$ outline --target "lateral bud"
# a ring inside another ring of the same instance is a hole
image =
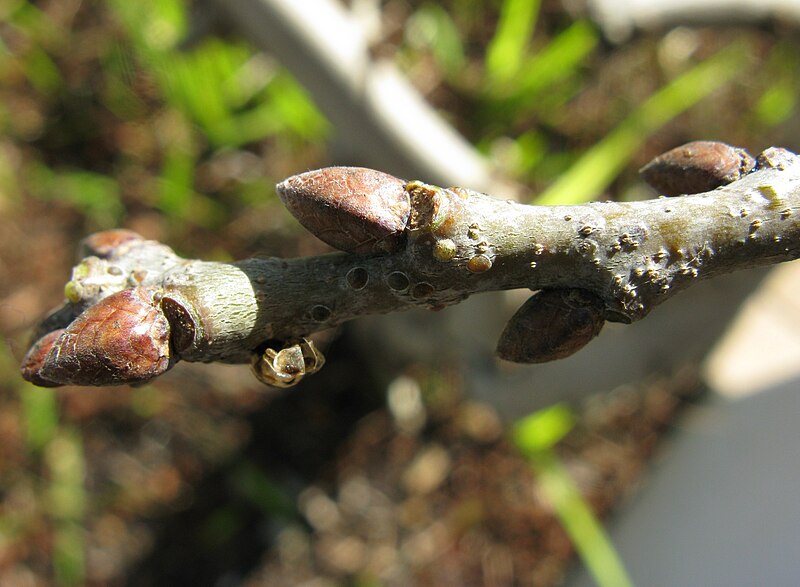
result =
[[[402,248],[405,240],[405,231],[410,211],[409,197],[405,188],[405,182],[388,174],[370,169],[354,167],[329,167],[293,176],[276,185],[277,193],[286,207],[304,227],[326,243],[338,249],[362,255],[396,252]]]
[[[499,357],[505,360],[518,363],[542,363],[568,357],[582,348],[598,335],[604,324],[602,300],[586,290],[576,288],[542,290],[532,295],[518,310],[509,321],[499,339],[496,351]]]
[[[753,170],[755,166],[755,160],[746,150],[717,141],[694,141],[675,148],[658,156],[638,171],[643,179],[660,193],[667,196],[677,196],[685,194],[702,193],[736,181]]]

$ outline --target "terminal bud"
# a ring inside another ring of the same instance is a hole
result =
[[[161,309],[156,293],[149,288],[137,287],[112,294],[87,309],[64,329],[50,332],[34,343],[23,361],[21,370],[24,378],[39,386],[78,385],[100,386],[143,383],[168,370],[173,364],[170,349],[170,325]]]

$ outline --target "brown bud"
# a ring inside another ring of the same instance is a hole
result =
[[[352,167],[330,167],[293,176],[278,184],[277,191],[284,204],[306,229],[325,242],[338,249],[363,255],[398,251],[402,246],[405,238],[405,230],[410,211],[409,197],[405,190],[405,182],[385,173],[369,169]]]
[[[111,229],[92,234],[81,241],[80,248],[80,256],[84,257],[93,255],[102,258],[108,258],[116,254],[123,245],[145,240],[138,233],[125,229]]]
[[[553,289],[538,292],[531,296],[510,319],[498,342],[497,353],[500,358],[517,363],[542,363],[567,357],[581,349],[600,332],[604,323],[602,301],[593,294],[581,289]]]
[[[752,171],[755,165],[754,158],[743,149],[720,142],[710,141],[694,141],[676,148],[656,157],[639,171],[643,179],[660,193],[667,196],[676,196],[685,194],[702,193],[733,182]]]
[[[170,326],[158,303],[156,293],[149,288],[139,287],[114,293],[87,309],[62,331],[50,333],[34,345],[23,363],[23,376],[35,383],[89,385],[119,385],[145,382],[169,369],[172,365],[169,346]]]

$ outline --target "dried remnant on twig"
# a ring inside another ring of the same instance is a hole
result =
[[[791,260],[800,256],[800,157],[775,147],[760,154],[754,167],[741,149],[704,141],[666,154],[649,166],[661,184],[681,185],[679,191],[690,193],[721,185],[717,190],[681,197],[628,203],[601,202],[575,206],[531,206],[496,199],[464,188],[446,189],[359,168],[328,168],[293,176],[277,186],[280,197],[308,230],[344,252],[298,259],[257,258],[227,264],[181,258],[168,247],[124,230],[101,232],[84,241],[84,256],[66,287],[67,302],[41,323],[21,369],[25,378],[39,385],[107,385],[148,381],[180,361],[250,363],[261,381],[284,387],[319,369],[325,361],[306,336],[362,315],[421,307],[439,309],[483,291],[528,288],[536,292],[510,320],[497,349],[502,358],[520,362],[541,362],[568,356],[589,342],[607,320],[628,323],[643,318],[653,307],[700,279],[745,268]]]

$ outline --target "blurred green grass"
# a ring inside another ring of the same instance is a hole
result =
[[[557,443],[567,435],[576,423],[576,416],[570,408],[563,404],[557,404],[525,416],[515,423],[512,430],[512,438],[517,448],[529,461],[534,469],[539,487],[551,504],[562,525],[569,535],[577,552],[590,574],[600,587],[632,587],[632,583],[610,539],[568,472],[561,462],[555,450]]]
[[[46,141],[45,149],[67,148],[84,141],[106,142],[116,137],[102,137],[104,129],[67,111],[59,119],[41,120],[48,110],[56,112],[74,100],[84,116],[102,109],[112,124],[150,125],[130,151],[113,152],[114,145],[103,145],[102,161],[83,160],[84,168],[62,163],[57,153],[52,163],[34,160],[24,172],[24,189],[36,197],[69,204],[86,219],[88,231],[122,225],[130,206],[119,177],[139,163],[145,163],[144,173],[155,175],[150,199],[141,202],[159,211],[174,230],[189,230],[192,226],[217,227],[231,217],[226,208],[196,189],[198,166],[218,153],[239,149],[271,139],[283,143],[289,151],[302,149],[309,143],[324,143],[330,128],[300,86],[276,63],[240,41],[206,37],[190,48],[179,46],[187,31],[187,12],[183,0],[130,2],[109,1],[114,21],[123,33],[118,39],[99,45],[92,58],[100,69],[83,91],[95,92],[99,103],[81,104],[81,94],[71,96],[73,81],[65,81],[64,65],[51,58],[69,44],[80,44],[33,3],[22,1],[6,2],[2,9],[9,26],[25,40],[20,49],[0,46],[0,78],[15,83],[19,74],[24,75],[39,100],[40,111],[31,113],[31,129],[24,126],[25,118],[0,105],[0,128],[19,140]],[[246,181],[231,195],[238,199],[234,211],[253,203]],[[153,112],[153,100],[162,104],[162,112]],[[262,181],[253,180],[260,192],[265,187]],[[154,147],[158,153],[153,158],[145,151]],[[2,183],[14,189],[12,177]]]
[[[600,198],[606,189],[652,134],[680,114],[730,81],[741,72],[740,65],[746,57],[747,47],[734,43],[721,51],[713,57],[695,66],[670,82],[642,103],[602,139],[585,153],[544,192],[537,197],[536,204],[543,205],[577,204]]]
[[[798,83],[785,46],[776,45],[768,59],[769,70],[753,70],[759,48],[745,40],[733,40],[718,46],[716,54],[694,59],[682,57],[671,63],[665,47],[662,66],[654,61],[651,73],[660,73],[659,85],[643,95],[635,82],[636,96],[611,98],[607,105],[591,106],[608,114],[598,122],[604,130],[599,134],[588,123],[583,136],[571,146],[564,144],[564,132],[588,88],[597,83],[592,72],[606,52],[593,25],[582,19],[545,32],[536,28],[540,9],[538,2],[507,0],[500,2],[495,30],[479,54],[468,54],[470,27],[477,27],[475,11],[450,12],[438,5],[423,2],[410,19],[404,33],[407,40],[405,61],[417,65],[427,51],[454,93],[470,106],[471,135],[477,147],[513,176],[536,186],[540,193],[532,199],[542,205],[573,204],[607,197],[609,188],[634,164],[634,169],[647,161],[641,154],[652,137],[696,106],[702,106],[697,113],[714,111],[713,101],[730,90],[734,82],[745,89],[756,108],[748,126],[742,120],[718,119],[729,128],[715,128],[713,133],[728,132],[722,139],[760,132],[787,119],[794,111]],[[682,40],[668,39],[677,54],[696,41],[687,38]],[[594,133],[593,144],[585,147],[580,141]],[[481,63],[476,68],[460,65],[472,61]],[[687,33],[675,33],[676,39]]]

